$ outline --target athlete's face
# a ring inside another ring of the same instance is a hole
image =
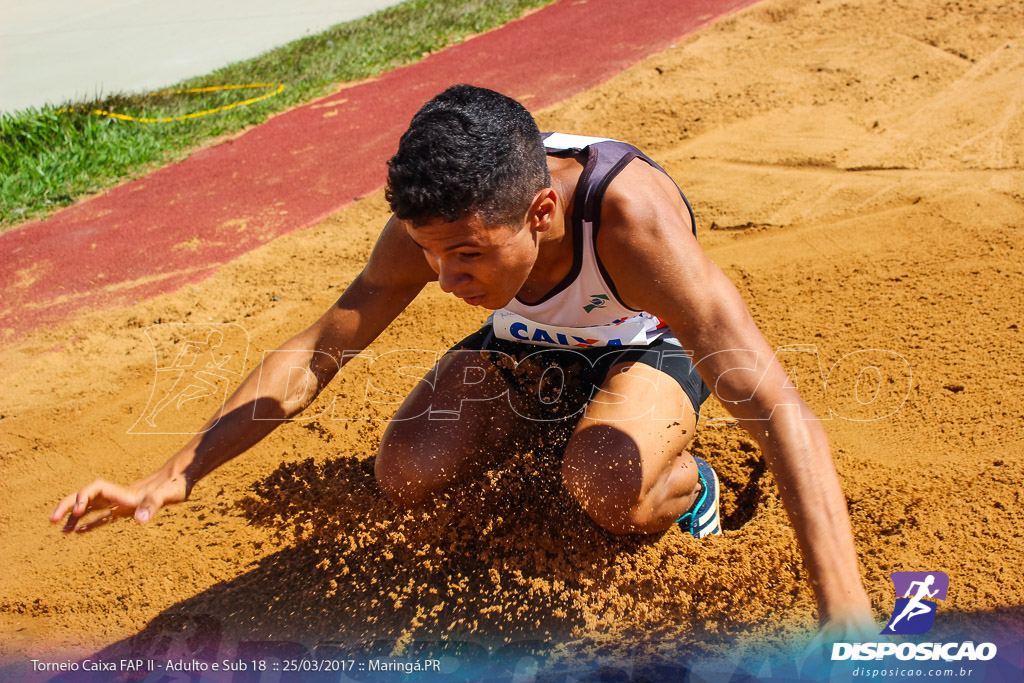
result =
[[[529,219],[516,226],[488,226],[475,213],[461,219],[451,222],[436,220],[417,228],[407,227],[408,235],[420,246],[429,265],[438,275],[440,287],[471,304],[490,309],[499,309],[508,304],[525,282],[535,263],[538,251],[538,234]]]

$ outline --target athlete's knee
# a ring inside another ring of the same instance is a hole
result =
[[[599,526],[612,534],[650,533],[649,529],[653,521],[647,513],[642,500],[626,491],[615,491],[595,484],[592,478],[579,477],[563,468],[563,480],[566,488],[573,496],[592,520]]]
[[[631,502],[607,503],[597,505],[582,505],[594,523],[610,533],[618,535],[654,533],[663,529],[651,527],[657,520],[653,519],[644,509],[642,503],[636,502]]]
[[[409,500],[411,492],[406,482],[407,480],[398,463],[386,456],[382,450],[378,452],[375,467],[375,477],[377,484],[381,491],[388,500],[398,505],[408,506],[416,503]]]
[[[575,434],[567,446],[561,472],[564,486],[596,523],[611,533],[620,534],[646,532],[650,524],[643,499],[642,473],[637,445],[627,436],[610,427],[592,426]]]
[[[425,501],[434,490],[424,479],[423,472],[418,472],[413,458],[408,448],[401,447],[394,439],[385,438],[378,449],[375,465],[375,478],[379,487],[386,498],[397,505],[404,507],[412,507]]]

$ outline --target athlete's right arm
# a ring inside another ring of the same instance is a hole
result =
[[[365,267],[328,311],[310,327],[293,337],[263,361],[244,381],[224,405],[187,444],[154,473],[125,487],[99,479],[62,499],[49,519],[56,524],[68,515],[63,531],[88,531],[119,517],[134,516],[139,523],[147,523],[164,505],[185,501],[195,483],[212,470],[250,448],[275,428],[307,407],[331,380],[349,356],[367,347],[412,301],[427,282],[437,279],[418,248],[409,238],[402,223],[393,217],[383,230]],[[295,367],[306,373],[305,381],[295,376]]]

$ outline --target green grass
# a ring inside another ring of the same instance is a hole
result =
[[[166,123],[142,123],[95,115],[96,109],[138,118],[172,118],[221,107],[269,92],[267,88],[197,93],[114,94],[100,99],[0,115],[0,229],[8,229],[29,219],[41,217],[88,194],[187,155],[190,150],[214,138],[264,121],[269,115],[303,103],[329,92],[340,83],[361,79],[419,59],[426,54],[516,18],[529,9],[549,4],[555,0],[411,0],[364,18],[342,24],[259,56],[164,89],[173,90],[255,83],[277,83],[286,86],[281,93],[246,106],[240,106],[204,116]]]

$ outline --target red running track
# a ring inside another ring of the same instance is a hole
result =
[[[563,0],[502,27],[361,84],[280,115],[230,141],[193,153],[189,158],[66,209],[53,216],[0,235],[0,292],[0,341],[11,342],[38,327],[60,323],[81,312],[130,303],[200,281],[228,261],[280,235],[312,225],[357,198],[379,190],[384,184],[385,166],[409,120],[422,103],[452,83],[469,82],[508,93],[536,111],[597,84],[718,17],[750,4],[755,0]]]

